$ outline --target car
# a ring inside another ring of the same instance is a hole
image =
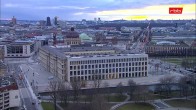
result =
[[[54,76],[50,76],[49,75],[48,80],[54,79]]]
[[[41,100],[38,100],[38,104],[42,103],[41,102]]]
[[[40,94],[38,94],[36,95],[38,99],[42,99],[41,98]]]
[[[26,106],[24,105],[23,105],[20,110],[27,110]]]

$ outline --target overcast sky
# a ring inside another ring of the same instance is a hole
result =
[[[111,20],[124,19],[128,20],[135,19],[195,19],[195,0],[0,0],[1,2],[1,19],[11,19],[13,15],[14,16],[18,19],[33,20],[41,20],[46,19],[47,15],[53,18],[56,16],[63,20],[79,20],[83,19],[92,20],[96,17],[96,18],[100,17],[103,20]],[[179,15],[170,15],[168,9],[169,11],[169,7],[183,7],[183,14]]]

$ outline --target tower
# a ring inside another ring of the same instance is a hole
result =
[[[46,26],[51,26],[51,24],[50,17],[47,17]]]
[[[13,15],[12,22],[13,23],[11,24],[16,25],[17,21],[16,23],[16,19]]]
[[[54,25],[58,25],[58,18],[57,15],[54,19]]]

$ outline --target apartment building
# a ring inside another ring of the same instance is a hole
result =
[[[16,109],[20,107],[21,103],[20,104],[20,99],[19,90],[17,85],[15,81],[12,76],[3,76],[5,77],[0,77],[0,110]]]
[[[104,46],[82,47],[74,47],[58,48],[58,46],[45,46],[41,48],[40,47],[39,55],[39,59],[42,65],[50,72],[54,75],[65,81],[71,81],[75,79],[80,80],[84,80],[88,81],[93,80],[96,78],[107,80],[111,79],[128,78],[140,77],[144,77],[148,76],[148,67],[147,69],[148,61],[148,55],[146,54],[127,54],[113,47]]]

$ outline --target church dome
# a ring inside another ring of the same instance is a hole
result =
[[[70,31],[67,32],[65,38],[79,38],[79,33],[78,33],[75,31],[74,30],[73,26]]]

